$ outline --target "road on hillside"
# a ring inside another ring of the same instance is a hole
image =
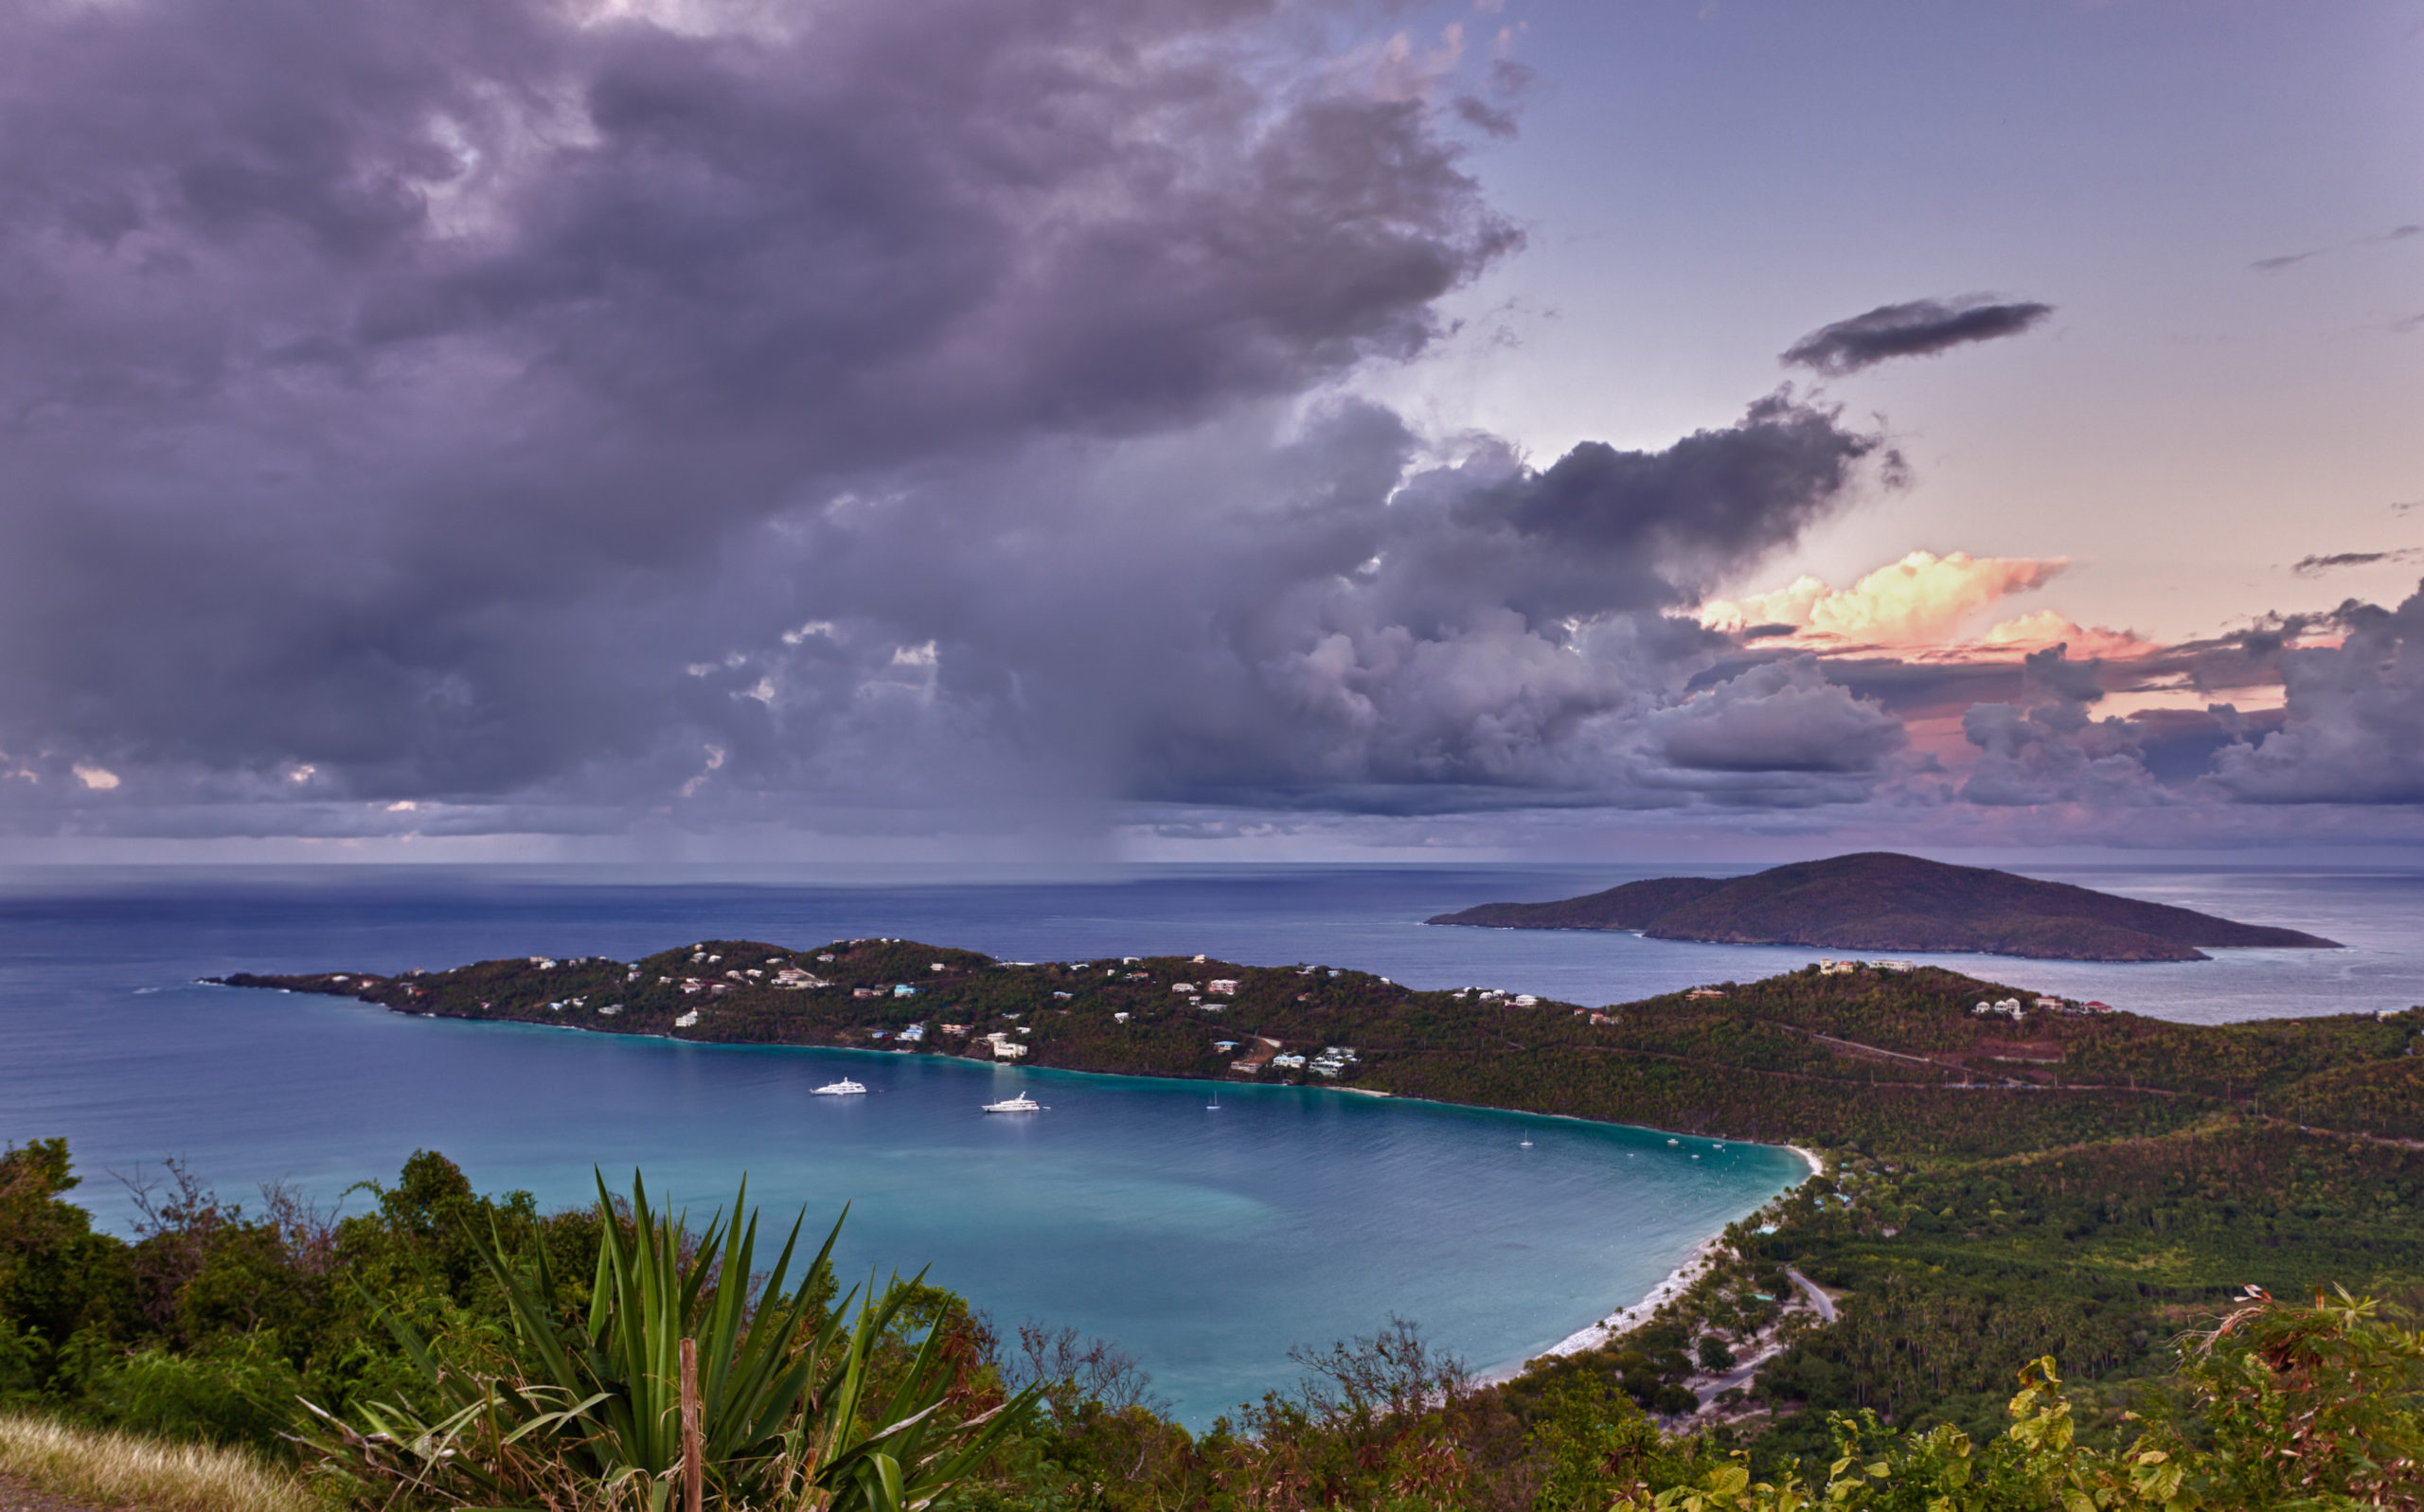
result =
[[[1837,1311],[1833,1299],[1815,1283],[1796,1270],[1787,1267],[1787,1273],[1819,1313],[1823,1321],[1830,1324],[1837,1321]]]

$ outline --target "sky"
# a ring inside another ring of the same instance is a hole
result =
[[[2424,826],[2424,0],[32,0],[0,13],[0,859],[929,860],[1793,857],[1877,845],[1952,853],[2415,857]]]

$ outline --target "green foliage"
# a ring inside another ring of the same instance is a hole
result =
[[[2203,1405],[2213,1448],[2195,1463],[2215,1504],[2416,1506],[2424,1503],[2424,1332],[2401,1325],[2398,1311],[2336,1288],[2309,1307],[2284,1306],[2256,1290],[2188,1354],[2183,1377]]]
[[[100,1423],[136,1428],[148,1435],[170,1440],[242,1445],[272,1453],[282,1452],[303,1385],[302,1377],[267,1334],[222,1338],[198,1353],[179,1354],[155,1346],[111,1358],[84,1380],[86,1414]]]
[[[1694,1444],[1668,1438],[1625,1394],[1610,1392],[1603,1377],[1575,1372],[1559,1379],[1542,1394],[1530,1415],[1528,1443],[1545,1458],[1544,1474],[1534,1503],[1538,1512],[1597,1512],[1622,1492],[1654,1492],[1687,1483],[1703,1466]]]
[[[1758,1481],[1745,1459],[1715,1468],[1687,1485],[1618,1496],[1616,1506],[1685,1512],[1798,1512],[1804,1508],[1874,1508],[1883,1512],[2120,1512],[2129,1509],[2334,1512],[2424,1506],[2424,1335],[2398,1324],[2379,1303],[2341,1292],[2307,1307],[2284,1306],[2260,1292],[2188,1346],[2180,1382],[2194,1406],[2186,1423],[2146,1421],[2128,1444],[2102,1448],[2083,1439],[2052,1358],[2041,1358],[2023,1369],[2003,1434],[1979,1451],[1969,1434],[1947,1424],[1920,1433],[1888,1426],[1873,1411],[1829,1418],[1834,1451],[1823,1480],[1809,1483],[1797,1464]]]
[[[499,1235],[478,1253],[506,1298],[513,1323],[511,1348],[493,1372],[447,1366],[406,1323],[392,1325],[421,1377],[416,1401],[366,1404],[358,1428],[325,1411],[312,1443],[324,1461],[363,1485],[399,1485],[416,1494],[465,1502],[602,1496],[609,1503],[665,1508],[685,1461],[680,1358],[686,1342],[697,1351],[700,1460],[722,1499],[740,1504],[817,1492],[820,1505],[892,1512],[924,1503],[961,1479],[1026,1412],[1032,1391],[972,1415],[952,1414],[956,1375],[942,1355],[943,1321],[938,1316],[903,1367],[886,1371],[882,1347],[896,1320],[926,1289],[898,1280],[856,1309],[824,1307],[832,1291],[829,1254],[840,1221],[794,1287],[788,1287],[800,1231],[796,1221],[769,1272],[755,1271],[758,1216],[741,1190],[728,1221],[721,1212],[694,1233],[681,1216],[653,1210],[636,1175],[624,1219],[599,1179],[600,1245],[584,1324],[565,1328],[566,1304],[543,1249],[525,1270],[508,1258]]]

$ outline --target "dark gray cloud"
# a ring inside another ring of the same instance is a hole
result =
[[[2312,576],[2339,568],[2411,560],[2424,555],[2424,551],[2416,548],[2399,548],[2391,550],[2369,552],[2351,552],[2307,556],[2291,566],[2292,573],[2301,576]]]
[[[2424,225],[2401,224],[2382,233],[2313,248],[2295,253],[2263,258],[2249,265],[2255,271],[2267,274],[2276,274],[2286,272],[2313,258],[2346,250],[2398,241],[2424,234]]]
[[[1449,466],[1417,466],[1419,439],[1385,409],[1342,403],[1297,421],[1273,405],[1160,437],[1041,442],[978,469],[942,470],[793,511],[737,537],[698,578],[626,575],[612,595],[558,596],[527,616],[460,628],[440,693],[375,676],[377,643],[329,668],[297,642],[296,664],[330,684],[221,678],[198,699],[107,713],[116,733],[190,741],[198,701],[226,702],[229,759],[157,757],[133,743],[86,749],[85,760],[126,774],[123,790],[82,790],[62,755],[32,768],[88,822],[157,823],[165,795],[202,824],[276,807],[275,824],[359,831],[365,805],[397,827],[591,827],[639,809],[728,824],[754,819],[858,823],[916,809],[1079,810],[1100,798],[1417,812],[1535,803],[1817,803],[1865,796],[1900,728],[1802,664],[1688,699],[1681,685],[1725,643],[1665,609],[1692,601],[1700,578],[1729,551],[1751,557],[1855,493],[1874,443],[1791,401],[1762,400],[1737,425],[1650,453],[1593,452],[1535,471],[1489,445]],[[298,688],[317,701],[312,718],[279,719],[274,705]],[[308,613],[274,625],[306,638],[330,629]]]
[[[2099,702],[2105,695],[2101,677],[2102,662],[2095,660],[2076,664],[2068,659],[2066,643],[2024,655],[2023,670],[2028,685],[2061,702],[2083,705]]]
[[[2144,804],[2165,796],[2145,761],[2145,726],[2118,717],[2094,718],[2089,707],[2104,697],[2101,662],[2072,663],[2059,646],[2024,657],[2025,685],[2036,697],[2028,703],[1983,703],[1971,705],[1962,718],[1962,733],[1978,754],[1958,793],[1964,802],[1991,807],[2076,804],[2102,808]]]
[[[2237,799],[2267,803],[2413,803],[2424,800],[2424,584],[2395,610],[2351,601],[2335,615],[2346,631],[2340,646],[2291,649],[2282,653],[2286,701],[2281,727],[2258,739],[2220,750],[2216,761],[2219,784]]]
[[[331,833],[606,829],[641,820],[873,826],[1072,813],[1124,797],[1365,807],[1488,806],[1499,792],[1669,805],[1765,778],[1791,800],[1861,791],[1867,769],[1767,736],[1777,756],[1684,766],[1651,722],[1721,643],[1669,612],[1898,471],[1877,438],[1785,392],[1667,448],[1587,447],[1540,469],[1487,437],[1440,449],[1383,408],[1317,398],[1364,366],[1418,353],[1440,330],[1436,301],[1517,244],[1468,175],[1451,130],[1503,131],[1520,74],[1477,80],[1489,118],[1368,77],[1254,0],[949,0],[918,10],[845,0],[796,25],[752,7],[590,15],[530,0],[478,7],[133,4],[16,10],[0,30],[0,798],[18,827]]]
[[[1875,771],[1884,758],[1907,743],[1902,724],[1878,705],[1829,681],[1810,655],[1756,667],[1719,684],[1701,696],[1659,711],[1649,722],[1661,752],[1674,766],[1691,771],[1846,774]]]
[[[1993,808],[2073,804],[2099,807],[2124,806],[2149,801],[2158,792],[2143,759],[2142,729],[2132,721],[2114,718],[2094,719],[2076,703],[2058,702],[2028,707],[2004,703],[1977,703],[1963,717],[1964,737],[1980,752],[1958,793],[1964,802]]]
[[[749,7],[686,9],[678,25],[527,1],[478,7],[134,4],[18,8],[0,26],[0,746],[23,764],[138,766],[214,800],[335,785],[355,799],[472,801],[544,783],[578,800],[687,781],[704,692],[682,668],[814,615],[784,566],[822,526],[1055,440],[1175,432],[1422,347],[1438,329],[1433,304],[1518,240],[1480,199],[1432,108],[1356,78],[1252,0],[1027,0],[918,9],[847,2],[794,19]]]
[[[1823,327],[1799,340],[1782,354],[1779,361],[1831,376],[1847,375],[1896,358],[1936,354],[1963,345],[2021,334],[2051,316],[2053,307],[2038,302],[2000,301],[1980,294],[1951,300],[1927,299],[1883,306]]]

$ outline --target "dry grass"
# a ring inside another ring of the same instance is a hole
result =
[[[0,1413],[0,1468],[45,1491],[107,1507],[131,1505],[155,1512],[326,1512],[326,1505],[298,1478],[270,1467],[244,1451],[199,1445],[163,1443],[116,1432],[82,1429],[30,1415]]]

